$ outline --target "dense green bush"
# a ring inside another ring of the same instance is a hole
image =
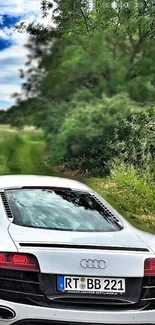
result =
[[[116,131],[115,144],[118,149],[118,154],[122,161],[134,164],[142,167],[146,167],[149,161],[155,159],[155,106],[151,107],[153,108],[143,110],[141,113],[133,114],[122,120],[118,127]]]
[[[59,158],[81,156],[79,155],[84,154],[88,151],[91,151],[92,148],[101,138],[104,145],[107,140],[107,138],[112,136],[116,127],[121,120],[131,112],[141,111],[141,106],[134,102],[129,99],[128,95],[124,94],[119,94],[121,95],[116,95],[110,98],[103,95],[101,99],[97,99],[91,100],[87,103],[86,101],[75,101],[75,96],[73,101],[70,105],[70,109],[60,125],[57,128],[57,133],[53,132],[49,122],[45,127],[46,131],[48,135],[48,140],[50,143],[53,157]]]
[[[155,148],[155,107],[141,111],[137,113],[131,114],[123,119],[119,119],[113,119],[114,124],[108,128],[108,122],[105,127],[103,134],[99,133],[101,131],[96,123],[95,132],[100,135],[93,138],[91,143],[87,139],[87,134],[84,133],[87,131],[86,125],[78,129],[72,127],[72,133],[76,134],[76,132],[83,132],[83,141],[79,147],[81,149],[88,143],[86,150],[80,151],[78,153],[70,155],[65,155],[57,160],[65,169],[78,170],[84,173],[87,171],[89,175],[105,175],[110,173],[111,166],[111,162],[117,158],[121,162],[132,164],[140,168],[142,172],[147,169],[148,164],[152,161],[150,172],[154,170]],[[81,125],[77,120],[73,121],[74,125],[79,123]],[[65,142],[69,143],[68,138]],[[73,142],[75,145],[75,137]],[[90,135],[94,134],[91,131]],[[81,139],[77,138],[79,142]],[[88,131],[89,129],[89,123],[88,125]],[[138,107],[136,107],[137,111]]]

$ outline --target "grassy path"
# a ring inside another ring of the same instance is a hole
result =
[[[52,170],[47,167],[42,159],[44,155],[44,150],[45,146],[44,142],[40,137],[40,133],[18,131],[12,132],[0,128],[0,174],[41,174],[47,175],[52,174]]]
[[[26,141],[26,139],[23,139],[23,143],[19,144],[17,148],[15,148],[15,150],[12,156],[12,164],[10,170],[10,171],[15,173],[18,174],[46,174],[46,176],[49,172],[47,168],[41,159],[42,154],[44,149],[44,143],[40,141],[41,142]]]

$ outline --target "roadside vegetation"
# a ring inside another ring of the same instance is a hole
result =
[[[44,138],[43,132],[29,129],[19,130],[15,128],[11,128],[7,125],[0,125],[0,175],[17,174],[55,175],[59,176],[68,177],[84,182],[98,192],[113,206],[135,226],[143,230],[155,233],[155,218],[154,214],[155,208],[155,187],[153,178],[155,175],[152,168],[152,175],[150,178],[150,170],[145,170],[141,176],[133,166],[128,167],[123,164],[115,162],[111,168],[111,174],[106,177],[94,177],[80,174],[79,172],[67,171],[62,172],[62,166],[53,165],[48,160],[49,156]]]
[[[47,27],[32,24],[27,26],[23,23],[18,27],[19,31],[26,30],[30,36],[27,45],[28,55],[24,69],[20,71],[20,76],[23,81],[21,92],[12,95],[17,102],[10,109],[0,112],[0,123],[9,124],[18,128],[18,132],[0,140],[1,173],[26,173],[57,174],[81,179],[93,186],[130,221],[144,229],[150,229],[155,232],[155,64],[155,25],[154,14],[155,8],[152,0],[144,1],[125,1],[97,0],[89,1],[73,1],[64,0],[54,1],[59,8],[53,12],[56,28],[52,23]],[[54,2],[43,0],[41,10],[44,16],[49,15]],[[35,127],[38,131],[26,133],[22,128],[25,124]],[[38,135],[41,128],[42,133]]]
[[[45,164],[43,160],[44,159],[45,145],[41,131],[34,131],[36,130],[30,131],[29,129],[21,130],[21,131],[11,128],[7,125],[0,125],[0,175],[15,174],[43,174],[45,175],[49,173],[48,169]]]
[[[132,224],[137,227],[144,231],[148,231],[155,234],[155,185],[151,178],[150,180],[150,175],[146,170],[140,177],[137,173],[136,169],[133,168],[133,166],[128,167],[124,165],[115,165],[111,171],[111,177],[105,178],[91,178],[87,179],[86,183],[95,189],[120,213]]]

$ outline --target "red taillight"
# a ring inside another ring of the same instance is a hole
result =
[[[30,254],[14,253],[0,253],[0,270],[1,268],[10,269],[23,270],[28,271],[32,271],[39,272],[39,267],[38,262],[35,256]]]
[[[155,276],[155,259],[153,258],[149,258],[145,260],[144,267],[144,276]]]

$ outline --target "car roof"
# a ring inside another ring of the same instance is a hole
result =
[[[5,176],[0,176],[0,189],[12,188],[23,187],[50,187],[60,187],[67,188],[90,191],[89,187],[88,187],[84,184],[78,181],[70,179],[58,177],[49,176],[33,175],[3,175]]]

